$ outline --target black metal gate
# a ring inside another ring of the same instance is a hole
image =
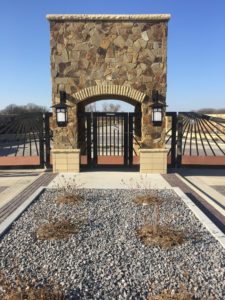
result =
[[[137,147],[138,140],[135,134],[135,118],[138,118],[138,114],[132,113],[115,113],[111,112],[105,113],[100,112],[88,113],[79,114],[79,136],[78,138],[81,151],[81,165],[86,165],[90,167],[105,166],[129,166],[138,165],[138,158]]]

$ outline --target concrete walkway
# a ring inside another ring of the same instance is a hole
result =
[[[86,172],[74,174],[72,173],[60,173],[49,185],[49,187],[60,187],[65,186],[69,183],[73,184],[76,183],[79,187],[97,189],[125,189],[138,188],[155,189],[153,188],[161,189],[170,188],[169,183],[159,174],[141,174],[137,172],[103,172],[99,171],[97,172]]]
[[[36,170],[5,170],[1,170],[0,173],[0,208],[2,207],[16,196],[39,177],[43,172],[44,171]]]

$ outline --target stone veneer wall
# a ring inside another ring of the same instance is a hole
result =
[[[164,148],[165,134],[165,123],[160,127],[153,127],[151,120],[151,100],[153,90],[159,90],[160,100],[165,101],[166,95],[167,40],[167,25],[170,15],[48,15],[47,17],[50,22],[51,36],[51,64],[52,86],[52,99],[53,105],[59,102],[59,89],[64,88],[67,94],[68,104],[73,105],[69,110],[69,122],[66,128],[58,128],[53,114],[54,149],[78,148],[77,118],[78,104],[98,99],[99,96],[113,96],[123,99],[131,103],[141,103],[142,117],[142,147],[147,148]]]

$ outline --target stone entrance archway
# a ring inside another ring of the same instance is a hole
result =
[[[53,111],[53,133],[54,137],[53,162],[53,171],[75,172],[79,171],[80,160],[79,156],[77,116],[79,105],[97,98],[108,96],[113,97],[119,97],[130,103],[141,103],[142,117],[141,121],[142,129],[141,135],[140,168],[141,172],[166,172],[165,121],[161,126],[153,127],[151,114],[152,94],[156,89],[159,93],[160,101],[165,103],[166,95],[166,73],[167,25],[170,15],[48,15],[47,17],[50,22],[51,34],[51,63],[52,85],[52,99],[53,105],[59,103],[59,91],[63,89],[67,95],[67,101],[70,106],[69,111],[69,121],[66,127],[58,127]]]

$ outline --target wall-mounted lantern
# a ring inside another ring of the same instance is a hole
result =
[[[60,127],[65,127],[67,125],[68,121],[68,107],[70,107],[70,106],[66,104],[66,92],[64,91],[60,91],[60,103],[53,106],[51,106],[55,108],[56,116],[57,125]]]
[[[153,103],[151,104],[152,110],[152,121],[154,126],[161,126],[163,121],[164,111],[164,110],[167,105],[162,102],[159,101],[159,96],[158,91],[153,91],[153,97],[152,95]]]

